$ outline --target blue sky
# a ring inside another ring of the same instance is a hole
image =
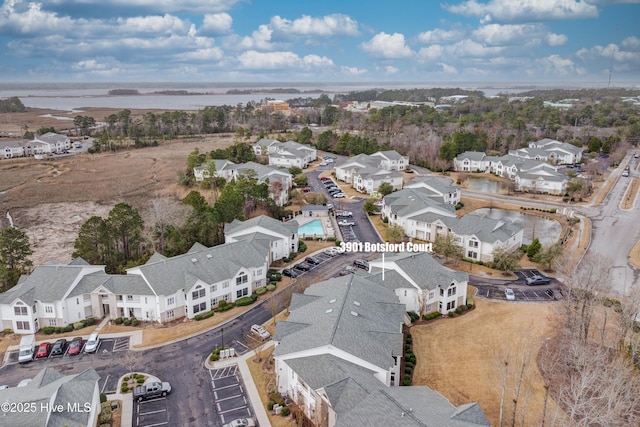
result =
[[[209,82],[416,82],[509,82],[518,83],[561,82],[606,84],[612,67],[612,85],[640,84],[640,0],[468,0],[462,1],[314,0],[45,0],[38,2],[19,0],[2,0],[0,18],[0,77],[1,81],[34,82],[79,81],[140,82],[196,81]]]

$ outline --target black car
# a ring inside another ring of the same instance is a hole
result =
[[[527,277],[526,280],[526,284],[530,286],[539,285],[545,285],[550,283],[551,279],[547,277],[539,275],[533,275],[535,276]]]
[[[307,257],[306,259],[305,257],[305,262],[309,264],[316,265],[318,265],[322,262],[318,259],[313,257]]]
[[[50,353],[50,357],[57,356],[63,356],[67,347],[67,341],[64,339],[58,339],[53,345]]]
[[[312,267],[313,266],[305,262],[303,262],[295,265],[294,268],[301,271],[309,271]]]
[[[285,276],[289,277],[294,278],[298,277],[299,274],[293,269],[291,268],[286,268],[282,270],[282,274]]]
[[[367,270],[369,269],[369,265],[367,261],[360,259],[356,259],[355,261],[354,259],[353,265],[359,268]]]

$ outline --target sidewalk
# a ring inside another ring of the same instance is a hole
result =
[[[271,424],[264,405],[263,404],[247,363],[247,360],[255,356],[255,351],[250,351],[239,357],[225,359],[220,361],[212,362],[207,358],[205,362],[205,368],[211,370],[233,365],[237,365],[243,380],[246,390],[247,396],[251,402],[251,406],[253,407],[257,424],[262,427],[272,426]],[[275,341],[270,341],[264,345],[263,350],[264,351],[275,345]]]

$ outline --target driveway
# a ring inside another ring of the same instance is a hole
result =
[[[513,272],[519,278],[510,280],[496,279],[470,275],[469,278],[469,284],[475,287],[479,290],[477,295],[488,299],[501,300],[507,300],[504,292],[506,288],[511,288],[514,292],[516,296],[516,301],[535,302],[561,300],[566,294],[566,289],[563,284],[556,279],[552,279],[548,285],[536,286],[527,286],[525,278],[534,275],[542,274],[536,269],[521,269]]]

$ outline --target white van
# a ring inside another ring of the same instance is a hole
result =
[[[95,332],[91,334],[89,338],[86,342],[84,350],[85,353],[92,353],[96,352],[98,348],[100,343],[100,339],[98,333]]]
[[[34,358],[35,335],[26,335],[21,338],[19,349],[19,355],[18,359],[19,363],[26,363],[31,362]]]

